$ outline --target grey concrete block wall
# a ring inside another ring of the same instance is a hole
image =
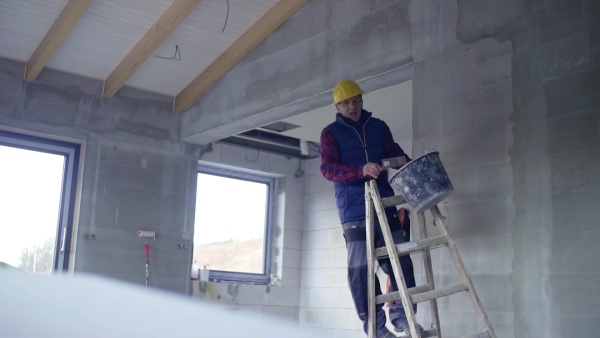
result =
[[[600,327],[598,319],[598,292],[595,288],[600,271],[594,260],[599,232],[596,216],[599,202],[597,196],[600,164],[597,160],[600,146],[599,102],[600,82],[600,7],[597,1],[460,1],[454,2],[412,1],[409,9],[414,68],[414,156],[430,148],[438,149],[455,187],[455,193],[444,203],[442,208],[466,265],[499,337],[571,337],[581,335],[596,335]],[[439,301],[443,310],[442,325],[446,336],[457,337],[478,328],[477,320],[459,320],[471,306],[465,299],[454,301],[453,297]],[[434,262],[442,285],[457,280],[449,261],[440,253],[435,253]]]
[[[300,301],[299,324],[315,333],[330,337],[363,337],[362,325],[356,313],[350,292],[347,285],[347,254],[337,211],[333,190],[333,184],[325,179],[319,171],[320,159],[316,158],[305,162],[305,171],[306,177],[302,261],[302,273]]]
[[[219,144],[203,147],[180,142],[179,127],[182,116],[171,113],[173,99],[126,88],[112,100],[104,100],[101,96],[102,82],[49,70],[42,72],[39,80],[31,84],[21,80],[25,64],[0,59],[0,127],[50,137],[68,138],[83,144],[81,174],[81,191],[72,258],[73,272],[90,273],[143,285],[145,281],[144,242],[150,243],[149,277],[151,287],[198,295],[198,285],[189,280],[193,231],[197,168],[198,159],[204,159],[276,173],[283,178],[278,180],[275,204],[276,213],[274,227],[272,273],[280,278],[280,285],[271,286],[211,284],[212,293],[223,295],[218,303],[277,316],[283,320],[297,322],[301,278],[300,274],[302,241],[304,178],[295,178],[294,174],[301,164],[299,160],[243,148]],[[139,229],[156,231],[156,240],[137,238]],[[84,238],[93,234],[97,237],[92,241]],[[234,288],[237,292],[235,297],[229,296]]]
[[[26,83],[23,79],[24,64],[4,59],[0,59],[0,127],[53,138],[67,138],[84,146],[80,165],[81,189],[73,241],[71,264],[73,271],[97,274],[143,285],[145,281],[144,239],[136,237],[139,229],[156,231],[156,240],[150,240],[149,279],[152,287],[184,293],[190,292],[189,270],[195,195],[196,166],[200,147],[180,142],[179,128],[181,116],[172,113],[172,98],[125,88],[111,100],[102,99],[102,82],[45,69],[34,83]],[[85,235],[96,234],[96,240],[86,240]],[[187,244],[187,249],[179,249],[181,243]]]

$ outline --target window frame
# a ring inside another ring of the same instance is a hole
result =
[[[67,272],[69,267],[74,226],[76,192],[79,173],[79,164],[81,153],[81,144],[56,140],[48,138],[29,135],[0,129],[0,145],[21,149],[64,156],[64,162],[59,209],[59,214],[57,220],[56,238],[53,267],[52,272]]]
[[[217,270],[209,270],[209,281],[216,282],[251,284],[270,284],[273,233],[272,228],[274,209],[274,201],[276,178],[271,175],[254,170],[238,167],[219,165],[213,165],[203,162],[199,162],[197,169],[197,173],[212,175],[266,184],[267,188],[267,202],[264,234],[263,261],[263,273],[248,273]],[[196,230],[196,225],[194,221],[194,233]],[[198,191],[196,191],[196,196],[198,195]]]

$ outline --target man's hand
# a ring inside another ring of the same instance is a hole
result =
[[[363,166],[363,177],[367,177],[368,176],[376,179],[381,172],[382,170],[381,166],[375,163],[371,163],[369,162]]]

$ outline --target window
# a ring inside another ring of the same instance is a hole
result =
[[[206,266],[210,271],[209,280],[254,283],[268,283],[270,274],[272,205],[275,178],[245,171],[215,166],[200,165],[198,170],[193,259],[201,267]]]
[[[0,217],[0,261],[27,272],[48,274],[56,271],[68,271],[69,262],[75,193],[80,145],[14,133],[0,130]]]

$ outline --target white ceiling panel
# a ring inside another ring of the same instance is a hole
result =
[[[124,85],[175,97],[185,88],[280,1],[284,3],[290,0],[202,0],[198,5],[135,72]],[[49,49],[54,54],[41,66],[100,80],[106,80],[151,28],[176,0],[93,0],[78,19],[56,50]],[[70,0],[0,0],[0,57],[24,62],[28,61]],[[168,59],[174,56],[178,46],[180,60]]]
[[[165,41],[154,54],[163,57],[172,57],[175,53],[175,47],[179,46],[181,61],[162,59],[154,56],[149,58],[128,81],[126,85],[173,96],[178,94],[218,57],[226,50],[278,2],[275,0],[229,0],[229,14],[224,32],[223,28],[227,14],[227,0],[204,0]]]
[[[102,80],[106,79],[121,61],[167,9],[172,4],[173,0],[94,0],[89,6],[60,47],[48,62],[47,67]]]
[[[60,14],[68,2],[68,0],[0,0],[0,57],[27,62],[37,47]]]

